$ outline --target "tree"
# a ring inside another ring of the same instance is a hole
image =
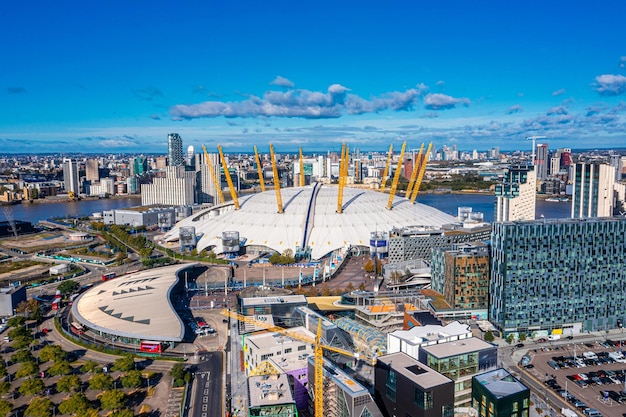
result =
[[[349,282],[346,287],[345,286],[344,292],[351,292],[355,290],[355,288],[352,282]]]
[[[31,319],[39,321],[42,317],[40,306],[39,302],[33,298],[21,302],[17,305],[16,310],[17,314],[22,314],[26,316]]]
[[[14,340],[19,338],[22,337],[32,337],[30,331],[23,326],[19,326],[21,327],[16,327],[11,329],[7,334],[10,338]]]
[[[9,327],[13,327],[17,328],[18,327],[23,327],[26,321],[26,318],[22,316],[15,316],[8,320],[7,324]]]
[[[126,373],[126,375],[121,378],[122,386],[125,388],[137,388],[141,386],[142,382],[142,378],[141,371],[137,370],[131,370]]]
[[[509,344],[511,344],[513,341],[514,340],[513,335],[508,335],[505,340]]]
[[[57,391],[69,393],[80,390],[80,378],[76,375],[64,375],[57,381],[56,386]]]
[[[53,360],[57,361],[60,360],[66,360],[67,354],[60,346],[54,345],[46,345],[40,350],[39,357],[40,362],[47,362]]]
[[[126,399],[126,395],[124,392],[117,390],[108,390],[103,392],[100,398],[101,408],[105,410],[116,410],[121,408],[125,405]]]
[[[11,362],[16,363],[30,362],[34,362],[35,360],[32,354],[29,350],[21,349],[23,350],[19,350],[11,356]]]
[[[38,378],[34,378],[32,379],[28,379],[23,382],[20,386],[18,390],[20,394],[25,396],[28,395],[36,395],[41,393],[46,388],[42,380]]]
[[[135,368],[135,364],[134,359],[132,355],[125,355],[115,360],[112,369],[115,371],[127,372]]]
[[[63,375],[67,375],[71,373],[73,369],[69,363],[65,360],[61,360],[57,361],[51,366],[48,369],[49,374],[53,376]]]
[[[101,391],[109,390],[113,388],[113,380],[111,376],[103,374],[95,374],[89,381],[89,387],[94,390]]]
[[[76,282],[72,280],[68,279],[63,281],[57,286],[57,290],[61,292],[64,296],[71,294],[75,292],[79,289],[80,285]]]
[[[39,189],[37,188],[31,188],[30,191],[30,199],[34,200],[39,198]]]
[[[47,398],[34,398],[28,406],[24,412],[24,416],[35,417],[48,417],[52,416],[54,404]]]
[[[323,284],[322,286],[321,295],[324,296],[330,296],[331,294],[331,290],[327,284]]]
[[[366,272],[370,273],[374,271],[374,264],[372,260],[373,259],[367,259],[369,260],[365,263],[364,268],[365,272]]]
[[[92,374],[101,373],[102,371],[100,364],[92,360],[87,360],[82,366],[81,368],[82,372],[87,372]]]
[[[5,400],[0,400],[0,416],[4,416],[8,415],[11,411],[13,407],[12,408],[12,404]]]
[[[75,414],[76,417],[99,417],[99,413],[98,412],[99,410],[91,408],[87,408],[85,409],[80,411]]]
[[[34,339],[30,334],[28,335],[21,335],[15,338],[14,337],[13,347],[16,349],[23,349],[29,347],[29,346],[34,340]]]
[[[39,373],[39,366],[34,362],[25,362],[20,365],[20,366],[18,370],[15,375],[16,378],[21,378],[30,376],[35,375]]]
[[[523,334],[520,334],[519,338],[520,342],[521,342],[525,341],[527,337],[526,334],[522,333]]]
[[[74,414],[82,410],[89,408],[90,404],[89,401],[83,393],[75,393],[68,399],[59,404],[59,411],[63,414]]]
[[[484,340],[488,342],[492,342],[496,339],[495,338],[492,331],[490,330],[486,332],[484,336]]]
[[[179,379],[183,379],[185,374],[184,365],[181,363],[177,363],[171,368],[170,373],[170,375],[174,380]]]
[[[361,282],[358,287],[358,290],[363,291],[366,289],[366,286],[364,282]]]
[[[7,381],[2,381],[4,382],[0,382],[0,394],[4,394],[8,393],[11,389],[11,383],[10,383]]]

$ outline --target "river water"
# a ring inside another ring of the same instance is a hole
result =
[[[125,208],[139,205],[141,201],[137,198],[121,198],[117,199],[106,199],[79,201],[59,203],[21,204],[3,207],[9,212],[13,219],[34,223],[54,217],[63,218],[87,216],[97,212],[108,210]],[[417,201],[436,208],[446,213],[456,216],[458,207],[463,206],[472,207],[474,212],[483,212],[485,221],[492,222],[494,217],[495,196],[491,195],[457,194],[421,194]],[[542,216],[546,218],[566,218],[571,216],[571,202],[547,202],[543,200],[537,200],[536,207],[536,214],[537,218]],[[6,220],[4,211],[0,211],[0,220]]]

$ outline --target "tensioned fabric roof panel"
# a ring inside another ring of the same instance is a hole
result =
[[[177,273],[195,264],[169,266],[143,271],[112,279],[95,286],[80,296],[74,303],[72,307],[72,314],[78,322],[90,328],[121,337],[125,337],[169,342],[174,341],[182,341],[184,336],[184,324],[176,312],[170,300],[170,293],[178,280]]]
[[[344,187],[342,213],[337,213],[338,186],[314,186],[285,188],[281,190],[284,213],[279,214],[274,190],[239,198],[241,210],[234,210],[230,204],[208,209],[200,215],[196,214],[181,221],[164,237],[168,241],[178,240],[179,227],[194,226],[198,235],[202,234],[197,250],[215,246],[215,252],[220,254],[222,247],[221,237],[223,231],[237,231],[246,241],[245,245],[261,245],[282,253],[287,249],[293,250],[302,246],[306,228],[307,235],[305,245],[310,246],[312,259],[319,259],[336,249],[347,246],[369,246],[370,233],[377,231],[388,232],[394,227],[423,226],[440,227],[445,224],[454,223],[456,218],[424,204],[411,204],[408,199],[396,196],[393,201],[392,210],[386,210],[389,194],[369,190]]]

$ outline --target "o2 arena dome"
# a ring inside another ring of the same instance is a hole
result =
[[[424,204],[414,203],[403,197],[394,196],[391,209],[387,209],[389,194],[364,189],[344,188],[342,198],[342,213],[337,212],[339,187],[317,184],[310,186],[280,189],[284,213],[279,213],[275,191],[267,191],[239,198],[240,209],[236,210],[232,201],[206,209],[177,223],[165,236],[167,242],[178,241],[182,228],[195,228],[195,236],[202,236],[197,243],[197,250],[212,250],[217,254],[229,252],[225,237],[230,236],[238,240],[237,244],[248,248],[250,252],[284,252],[287,248],[295,253],[305,247],[312,260],[318,260],[337,249],[356,246],[369,247],[371,233],[376,232],[389,232],[392,228],[417,227],[439,228],[443,225],[456,222],[456,218]]]

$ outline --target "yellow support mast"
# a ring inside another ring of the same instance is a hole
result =
[[[218,150],[220,157],[221,162],[223,169],[224,175],[226,179],[234,205],[235,209],[238,210],[240,209],[240,205],[239,205],[237,196],[228,168],[222,149],[221,145],[218,145]]]
[[[339,170],[338,189],[337,209],[336,212],[338,213],[342,213],[343,201],[343,191],[345,184],[345,179],[344,175],[345,167],[347,164],[346,159],[347,152],[347,148],[345,143],[343,143],[342,146],[340,162]]]
[[[201,146],[204,152],[206,165],[207,165],[211,175],[213,183],[216,188],[218,195],[219,203],[222,204],[226,201],[225,200],[221,187],[221,184],[217,177],[215,173],[214,167],[210,164],[210,160],[209,155],[204,145]]]
[[[414,187],[413,193],[410,201],[413,205],[419,192],[419,191],[429,158],[432,147],[432,142],[430,142],[426,152],[422,159],[419,171],[420,171]]]
[[[410,180],[405,194],[405,198],[410,199],[411,195],[411,192],[415,183],[415,182],[419,168],[418,161],[421,161],[421,156],[423,151],[424,145],[424,143],[422,143],[417,158],[414,158],[413,164],[413,168]]]
[[[382,179],[380,191],[384,191],[386,184],[386,182],[389,171],[390,164],[393,152],[393,144],[391,144],[389,148],[388,155]]]
[[[254,147],[255,157],[259,179],[261,191],[265,193],[265,187],[263,175],[263,170],[260,163],[260,160],[256,145]]]
[[[392,184],[388,201],[387,207],[388,211],[392,209],[393,201],[401,173],[404,155],[405,150],[406,146],[406,140],[402,146],[400,155],[397,167]]]
[[[300,174],[300,187],[304,187],[305,186],[304,167],[303,158],[302,147],[299,148],[300,158],[299,166]]]
[[[272,168],[273,171],[274,183],[278,208],[278,213],[283,213],[283,207],[281,194],[280,189],[280,181],[278,177],[278,171],[276,163],[273,146],[270,142],[270,152]]]

